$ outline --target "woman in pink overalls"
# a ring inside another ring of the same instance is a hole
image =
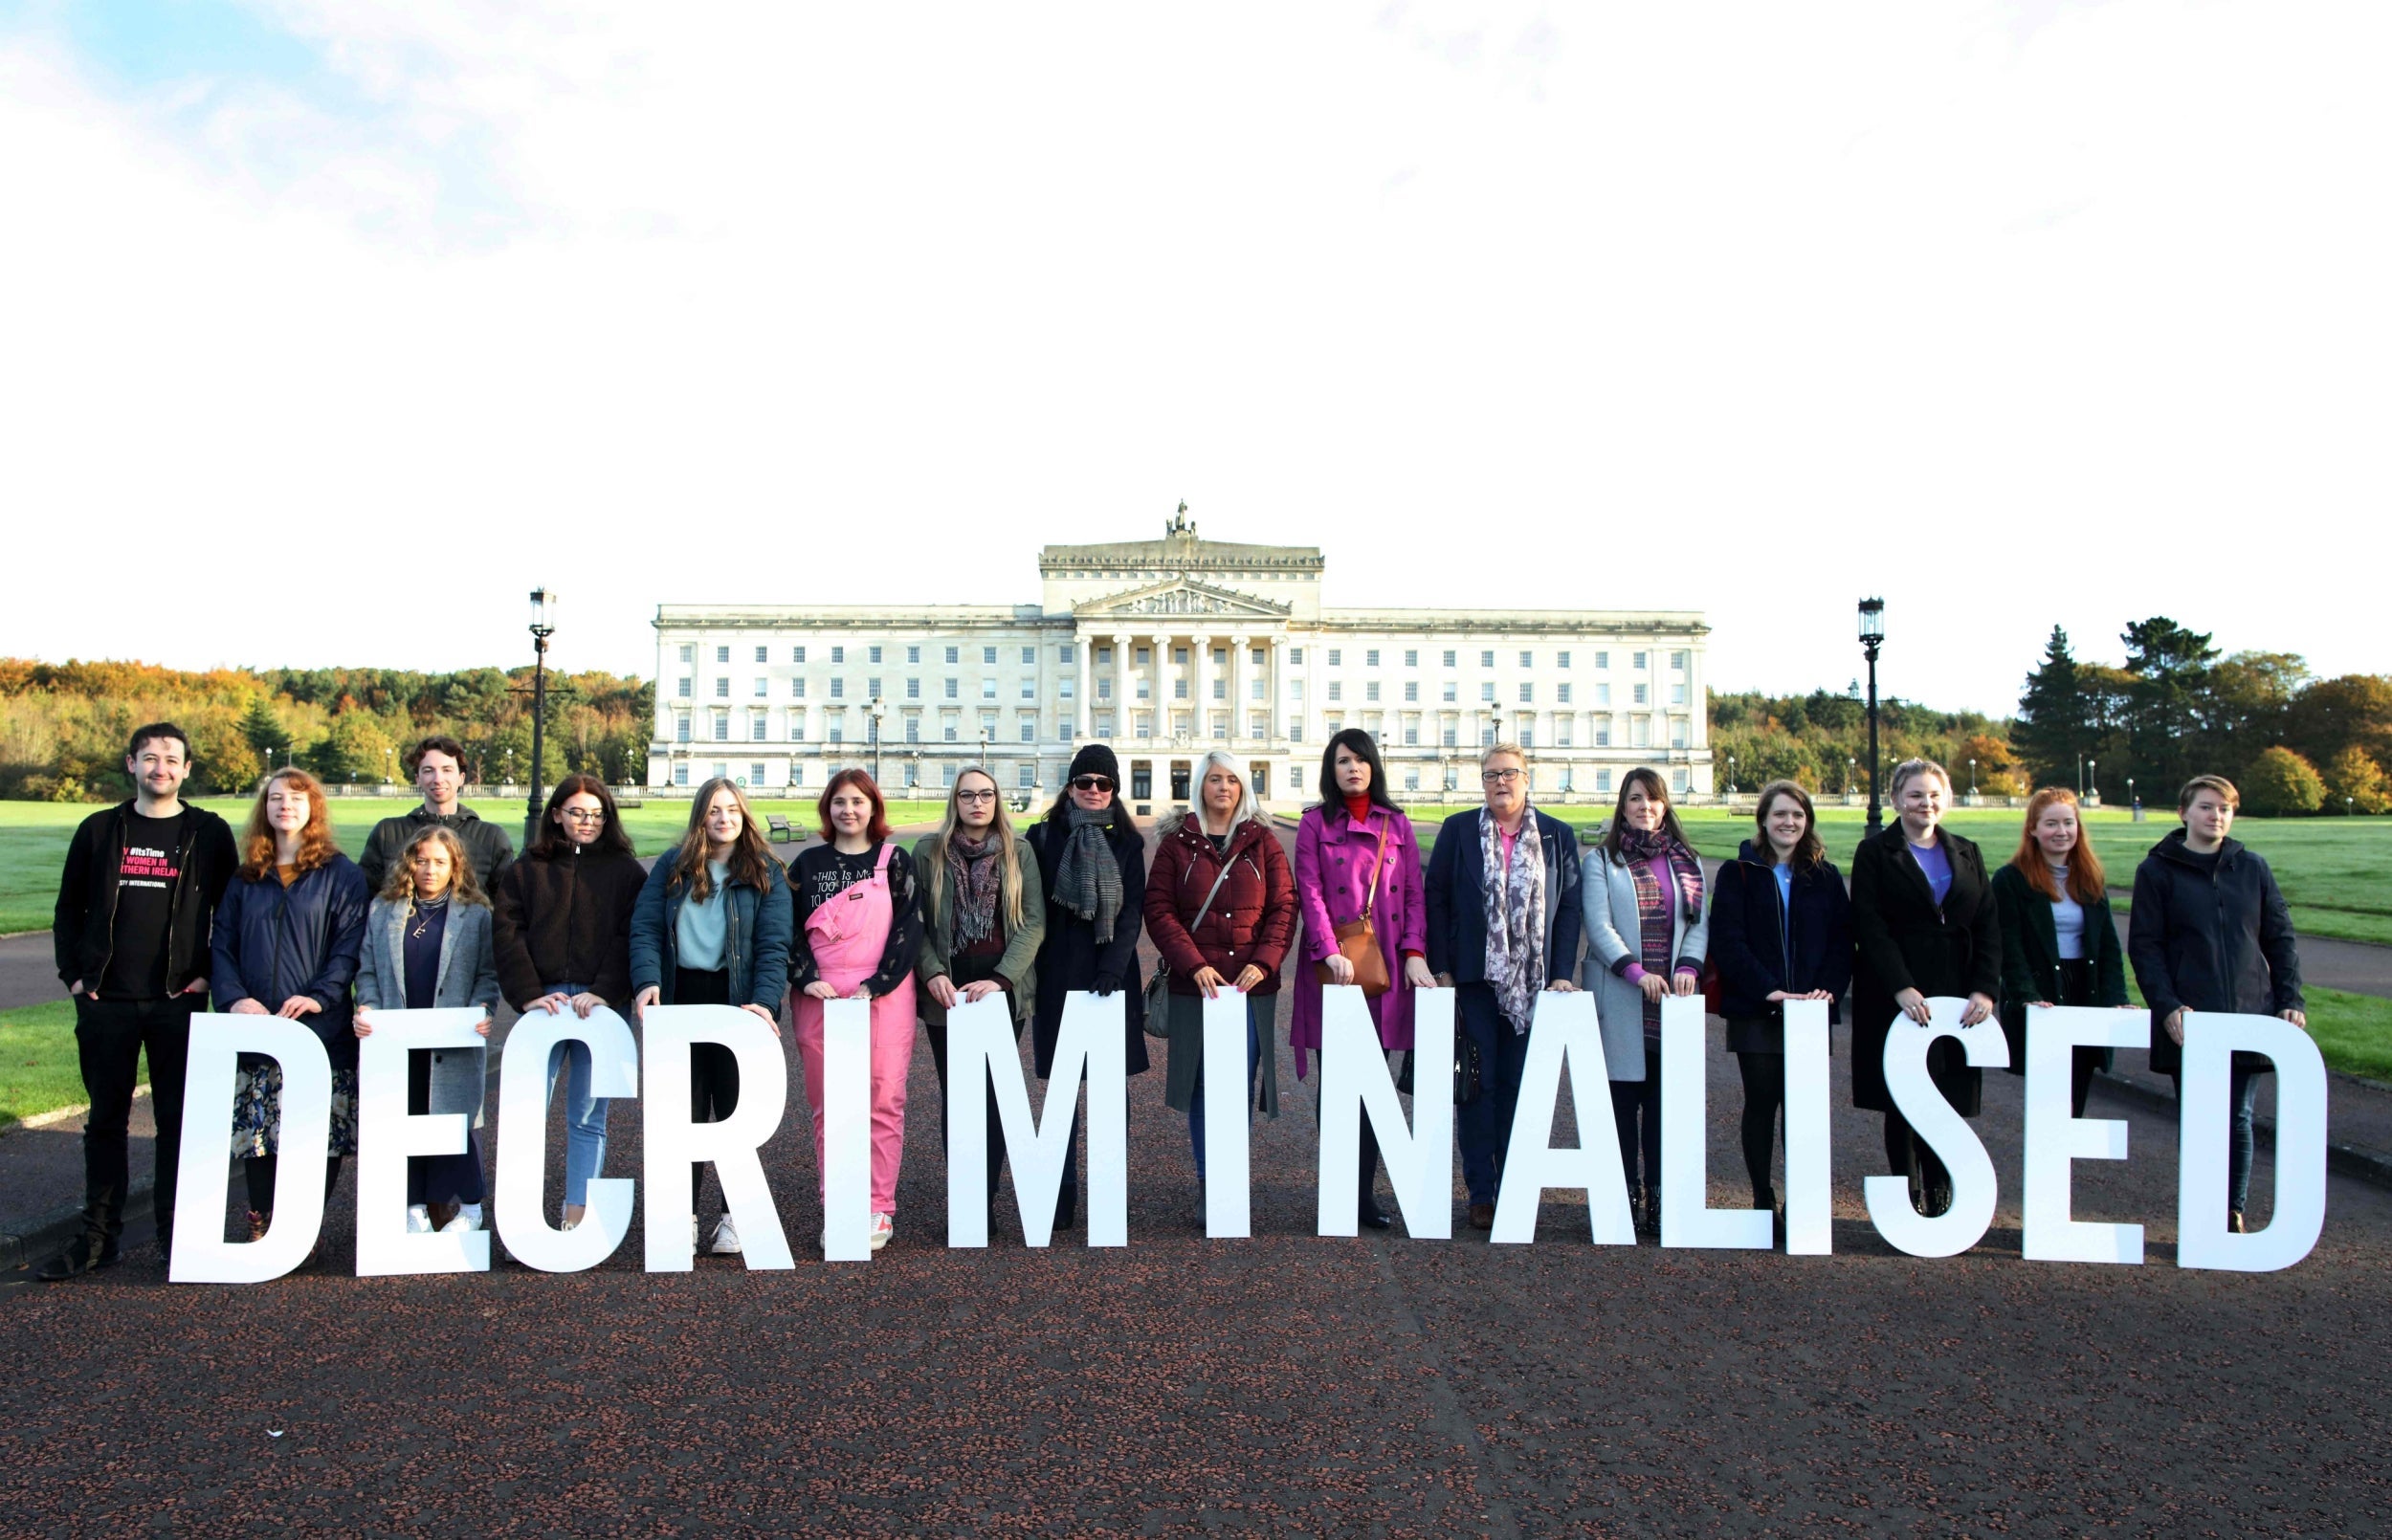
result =
[[[914,970],[922,936],[919,897],[910,855],[890,842],[883,799],[869,774],[851,768],[832,777],[817,803],[822,836],[829,843],[803,850],[791,865],[796,924],[790,964],[795,1032],[812,1115],[818,1173],[823,1163],[824,1001],[842,998],[871,1000],[871,1246],[878,1250],[893,1234],[897,1180],[902,1154],[906,1088],[916,1030]]]

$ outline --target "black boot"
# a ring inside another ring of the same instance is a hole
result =
[[[1661,1190],[1657,1186],[1648,1190],[1648,1217],[1650,1234],[1657,1243],[1662,1234],[1663,1209]]]
[[[102,1229],[88,1228],[79,1234],[38,1270],[37,1277],[43,1281],[62,1281],[114,1265],[122,1259],[119,1243]]]
[[[1378,1205],[1375,1190],[1380,1153],[1375,1133],[1365,1117],[1361,1133],[1361,1171],[1358,1202],[1358,1226],[1365,1230],[1385,1230],[1391,1226],[1392,1219]]]

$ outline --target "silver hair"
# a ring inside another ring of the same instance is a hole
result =
[[[1231,817],[1231,827],[1252,821],[1261,821],[1266,817],[1253,796],[1251,777],[1243,759],[1228,750],[1215,748],[1207,752],[1192,771],[1190,805],[1186,813],[1170,822],[1173,827],[1186,817],[1197,817],[1201,827],[1203,784],[1210,770],[1217,765],[1228,770],[1237,778],[1241,796]]]

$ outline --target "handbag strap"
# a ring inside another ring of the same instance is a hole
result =
[[[1367,890],[1362,917],[1366,923],[1372,918],[1375,909],[1375,895],[1384,865],[1387,840],[1392,823],[1391,816],[1381,831],[1370,883]]]

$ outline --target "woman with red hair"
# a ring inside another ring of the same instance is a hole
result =
[[[2009,864],[1993,873],[1989,885],[1998,908],[2003,958],[2000,1015],[2009,1043],[2011,1073],[2025,1074],[2027,1004],[2128,1007],[2123,953],[2106,895],[2104,872],[2082,824],[2075,793],[2057,787],[2036,791],[2028,803],[2020,844]],[[2083,1116],[2094,1069],[2111,1068],[2113,1049],[2079,1045],[2073,1050],[2071,1102],[2073,1116]]]
[[[234,1014],[273,1015],[305,1023],[324,1045],[332,1067],[330,1137],[323,1179],[328,1196],[343,1155],[355,1149],[358,1043],[352,1029],[351,983],[359,969],[370,899],[364,875],[333,841],[322,786],[307,771],[287,767],[272,772],[261,784],[243,836],[242,863],[220,901],[212,924],[210,985],[216,1008]],[[239,1056],[233,1109],[233,1147],[246,1157],[250,1240],[261,1238],[270,1223],[277,1186],[282,1067],[264,1054]]]
[[[902,1153],[906,1086],[915,1036],[914,979],[923,933],[912,858],[892,842],[880,791],[866,771],[852,767],[831,777],[817,804],[824,844],[800,852],[788,878],[795,892],[795,931],[789,968],[797,1040],[813,1123],[818,1173],[824,1158],[823,1090],[824,1001],[843,998],[871,1001],[872,1247],[879,1249],[893,1234],[896,1184]]]

